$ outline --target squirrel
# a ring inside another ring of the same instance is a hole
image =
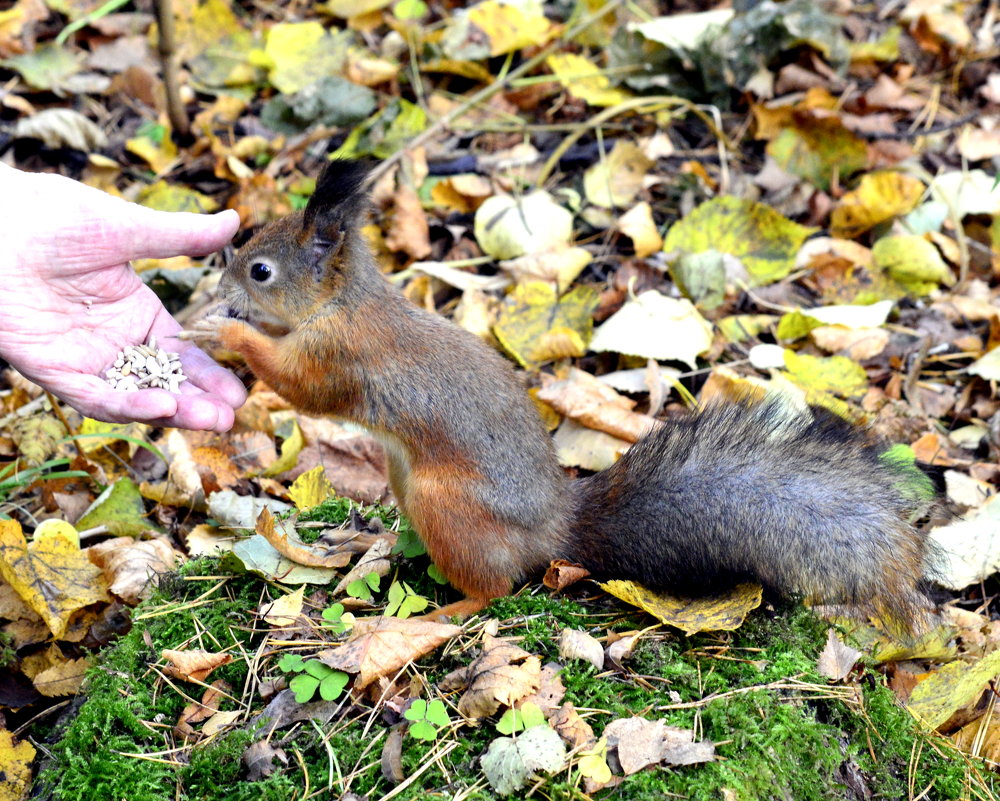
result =
[[[862,431],[829,413],[773,399],[717,405],[665,424],[631,447],[613,467],[572,481],[558,464],[552,441],[511,363],[477,336],[409,302],[381,273],[360,228],[369,203],[364,185],[368,169],[358,162],[334,160],[326,166],[306,207],[267,225],[243,246],[225,270],[219,288],[224,310],[195,326],[189,338],[241,354],[255,374],[299,410],[348,420],[363,425],[385,444],[392,492],[440,570],[466,597],[435,612],[442,619],[472,615],[557,559],[581,564],[596,578],[631,579],[649,587],[697,595],[748,578],[784,595],[857,606],[904,622],[928,603],[919,588],[926,549],[925,537],[907,519],[914,505],[904,467],[880,456],[880,447]]]

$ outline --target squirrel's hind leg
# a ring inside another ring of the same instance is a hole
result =
[[[453,585],[467,596],[465,600],[450,604],[423,617],[437,619],[471,615],[483,608],[493,599],[510,593],[514,582],[522,577],[511,573],[521,561],[515,545],[516,540],[471,491],[475,479],[456,466],[412,469],[406,482],[404,509],[425,545],[432,560]]]

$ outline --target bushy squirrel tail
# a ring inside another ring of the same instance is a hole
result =
[[[859,430],[827,412],[791,408],[789,402],[770,397],[763,402],[718,405],[666,425],[636,444],[612,468],[575,482],[577,513],[572,533],[573,557],[599,577],[622,578],[681,594],[703,594],[748,578],[784,595],[799,595],[812,602],[850,604],[908,626],[928,605],[919,588],[927,548],[924,535],[908,521],[916,506],[931,492],[930,483],[897,451],[885,451]]]

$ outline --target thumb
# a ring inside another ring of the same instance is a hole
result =
[[[201,256],[219,249],[229,243],[239,227],[240,219],[236,210],[228,210],[210,215],[181,212],[162,212],[130,203],[130,225],[122,243],[125,259],[152,258],[167,258],[177,255]]]

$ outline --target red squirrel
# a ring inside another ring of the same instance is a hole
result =
[[[553,444],[511,363],[476,336],[410,303],[382,275],[359,228],[368,206],[363,165],[333,160],[326,167],[306,208],[266,226],[243,247],[225,271],[220,287],[227,313],[206,319],[191,337],[242,354],[255,374],[302,412],[330,415],[364,425],[385,444],[393,493],[441,571],[467,598],[438,610],[439,617],[471,615],[558,558],[581,564],[597,577],[631,579],[653,588],[702,593],[738,579],[753,579],[777,591],[823,601],[852,603],[904,619],[923,603],[919,587],[926,539],[906,518],[912,504],[902,472],[879,457],[879,448],[862,433],[828,414],[791,409],[779,400],[721,405],[666,424],[636,444],[613,467],[592,476],[570,481],[558,464]]]

